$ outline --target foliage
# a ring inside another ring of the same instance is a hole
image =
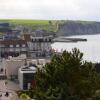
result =
[[[87,100],[87,98],[92,98],[94,95],[97,88],[98,81],[96,80],[97,78],[97,74],[95,70],[95,68],[93,64],[89,62],[83,61],[83,53],[82,53],[77,49],[76,48],[71,51],[73,52],[69,52],[65,51],[60,55],[54,55],[50,63],[46,64],[42,69],[43,70],[38,69],[36,76],[36,85],[37,83],[36,90],[36,100]]]
[[[29,100],[29,99],[28,95],[24,94],[23,93],[20,97],[20,100]]]
[[[34,90],[30,89],[32,90],[22,90],[17,92],[17,93],[19,97],[24,94],[28,95],[30,98],[34,98]]]

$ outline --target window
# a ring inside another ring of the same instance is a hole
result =
[[[32,42],[36,41],[34,40],[36,39],[32,39]]]
[[[22,43],[22,47],[25,47],[27,45],[23,44]]]
[[[12,45],[8,46],[11,47],[15,47]]]
[[[17,44],[16,47],[19,47],[21,45]]]

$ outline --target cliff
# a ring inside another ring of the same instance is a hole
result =
[[[64,23],[59,25],[59,28],[57,33],[55,34],[58,36],[62,36],[77,35],[85,35],[89,34],[87,35],[92,34],[100,34],[100,22],[95,22],[81,21],[68,21],[64,22]]]

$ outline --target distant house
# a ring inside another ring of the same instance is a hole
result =
[[[29,53],[32,58],[37,57],[46,57],[49,56],[47,57],[51,56],[52,51],[51,50],[52,37],[50,36],[36,36],[36,37],[31,35],[30,39],[31,38],[32,39],[28,42],[27,42],[29,49]]]
[[[4,35],[4,40],[10,40],[21,39],[19,38],[20,36],[20,31],[16,30],[11,30],[10,32],[6,32]]]
[[[18,69],[22,66],[23,66],[25,62],[24,58],[25,59],[27,58],[23,56],[19,57],[18,58],[16,57],[11,57],[10,59],[10,57],[7,59],[3,59],[2,64],[3,68],[5,72],[6,77],[9,79],[13,78],[11,77],[16,77],[17,80],[18,73]]]
[[[26,55],[28,47],[27,46],[27,41],[23,40],[3,40],[1,41],[0,42],[0,49],[1,57],[15,56],[19,56],[17,55],[25,53]]]
[[[1,22],[0,25],[0,32],[5,32],[3,33],[8,32],[11,30],[9,23]]]

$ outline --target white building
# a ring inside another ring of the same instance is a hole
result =
[[[2,64],[2,69],[3,67],[5,71],[5,75],[6,75],[8,79],[11,79],[12,76],[16,76],[17,77],[18,76],[18,72],[19,68],[22,68],[20,67],[25,65],[26,62],[29,67],[30,63],[32,63],[34,65],[38,66],[40,68],[45,65],[45,64],[50,62],[50,59],[25,59],[27,58],[26,55],[21,55],[17,57],[10,57],[7,59],[3,59]]]
[[[20,68],[19,69],[18,76],[20,88],[23,90],[24,89],[31,89],[29,88],[34,87],[35,84],[33,83],[35,82],[34,77],[35,74],[37,69],[36,66],[32,66],[34,65],[30,66],[24,66]]]
[[[35,57],[47,57],[51,56],[52,50],[51,52],[52,48],[51,45],[52,41],[52,37],[51,36],[37,37],[31,36],[31,41],[28,42],[29,52],[30,56],[34,58]]]
[[[25,56],[15,57],[10,57],[7,59],[3,59],[2,63],[3,69],[4,67],[5,74],[9,80],[10,78],[11,80],[12,75],[13,76],[17,77],[18,75],[18,69],[25,64],[25,62],[26,56],[24,55]]]

